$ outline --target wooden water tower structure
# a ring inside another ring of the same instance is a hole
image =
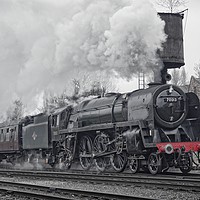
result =
[[[167,74],[168,69],[172,69],[179,68],[185,64],[184,61],[184,57],[183,36],[183,26],[182,28],[183,13],[157,13],[160,17],[165,23],[165,25],[164,30],[167,37],[165,44],[164,42],[162,51],[157,52],[163,64],[163,68],[160,72],[156,72],[157,75],[154,75],[154,82],[159,82],[164,84],[171,79],[171,75]],[[145,85],[144,79],[145,80],[144,74],[139,73],[138,76],[138,83],[139,89],[144,89]]]
[[[184,58],[183,37],[183,26],[182,28],[183,13],[157,13],[160,17],[165,23],[165,27],[164,29],[167,36],[166,42],[164,43],[163,44],[163,49],[162,51],[158,51],[158,54],[162,61],[164,65],[164,66],[160,73],[161,77],[161,83],[166,83],[170,77],[167,72],[168,69],[172,69],[179,68],[185,64],[184,62]]]

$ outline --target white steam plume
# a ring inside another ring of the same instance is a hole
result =
[[[27,106],[33,105],[33,99],[47,89],[58,92],[63,90],[76,75],[77,70],[93,71],[104,70],[124,78],[129,79],[140,69],[147,70],[156,64],[156,50],[162,47],[162,43],[165,39],[164,30],[164,22],[160,20],[151,4],[146,0],[73,0],[61,0],[57,1],[53,0],[0,0],[0,68],[1,80],[0,91],[1,95],[0,108],[1,113],[7,108],[9,104],[16,96],[20,97]]]

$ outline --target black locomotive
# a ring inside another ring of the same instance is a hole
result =
[[[83,169],[87,170],[92,166],[96,166],[98,170],[102,171],[111,166],[117,171],[120,172],[124,170],[128,162],[133,174],[141,168],[149,171],[154,174],[164,171],[173,166],[180,168],[181,172],[188,173],[192,168],[193,163],[197,164],[194,158],[194,154],[199,162],[200,147],[198,126],[199,120],[199,101],[197,97],[194,93],[184,93],[179,87],[171,85],[166,85],[153,84],[148,89],[138,90],[126,94],[112,93],[105,95],[107,96],[84,101],[75,107],[69,106],[58,110],[51,115],[46,115],[42,114],[31,117],[27,117],[20,122],[15,124],[1,126],[0,158],[13,162],[20,160],[35,163],[33,162],[47,163],[53,166],[57,164],[61,164],[66,168],[70,168],[73,162],[79,161]]]

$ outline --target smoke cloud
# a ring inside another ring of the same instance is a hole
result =
[[[31,108],[38,106],[34,101],[46,89],[57,92],[62,91],[65,87],[70,85],[71,80],[76,77],[77,72],[85,71],[90,72],[105,71],[113,75],[128,79],[130,79],[140,70],[148,71],[154,67],[157,61],[156,54],[156,50],[162,47],[162,43],[165,39],[164,28],[164,23],[157,15],[157,13],[151,4],[145,0],[75,0],[61,0],[57,1],[51,0],[17,0],[0,0],[0,67],[1,81],[0,90],[1,96],[0,109],[1,113],[5,111],[9,104],[17,97],[21,98],[24,104]]]

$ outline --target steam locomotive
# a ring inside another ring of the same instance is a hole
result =
[[[0,160],[5,159],[13,163],[20,161],[34,163],[34,162],[47,163],[52,166],[59,164],[68,169],[74,162],[78,162],[84,170],[88,170],[91,166],[95,166],[98,170],[103,171],[110,167],[114,168],[118,172],[122,172],[128,164],[133,173],[138,172],[141,168],[155,174],[165,171],[171,167],[178,167],[183,173],[187,173],[192,170],[194,164],[198,166],[200,148],[199,133],[199,98],[193,93],[185,93],[177,86],[165,84],[152,84],[149,88],[135,91],[123,94],[117,93],[109,93],[104,96],[84,101],[76,106],[68,106],[64,108],[56,110],[52,115],[39,114],[39,115],[25,118],[19,122],[0,126],[1,133],[0,138]]]
[[[168,37],[159,56],[163,62],[162,77],[162,84],[152,84],[146,89],[138,90],[128,93],[123,94],[117,93],[110,93],[102,97],[84,101],[76,106],[69,106],[57,110],[51,115],[40,114],[36,116],[27,117],[20,121],[9,124],[0,124],[0,160],[5,159],[13,163],[17,162],[46,163],[52,166],[59,165],[67,169],[71,167],[73,163],[78,162],[84,170],[89,170],[89,168],[95,166],[99,171],[103,171],[110,167],[114,169],[118,172],[122,172],[128,164],[132,172],[135,173],[141,169],[150,171],[150,173],[155,174],[166,171],[171,167],[177,167],[184,173],[190,172],[195,165],[199,167],[200,155],[199,157],[200,147],[200,107],[198,97],[193,93],[184,93],[181,88],[170,84],[166,84],[167,69],[174,68],[179,68],[184,65],[182,23],[183,13],[159,13],[160,18],[165,21],[165,31]]]

